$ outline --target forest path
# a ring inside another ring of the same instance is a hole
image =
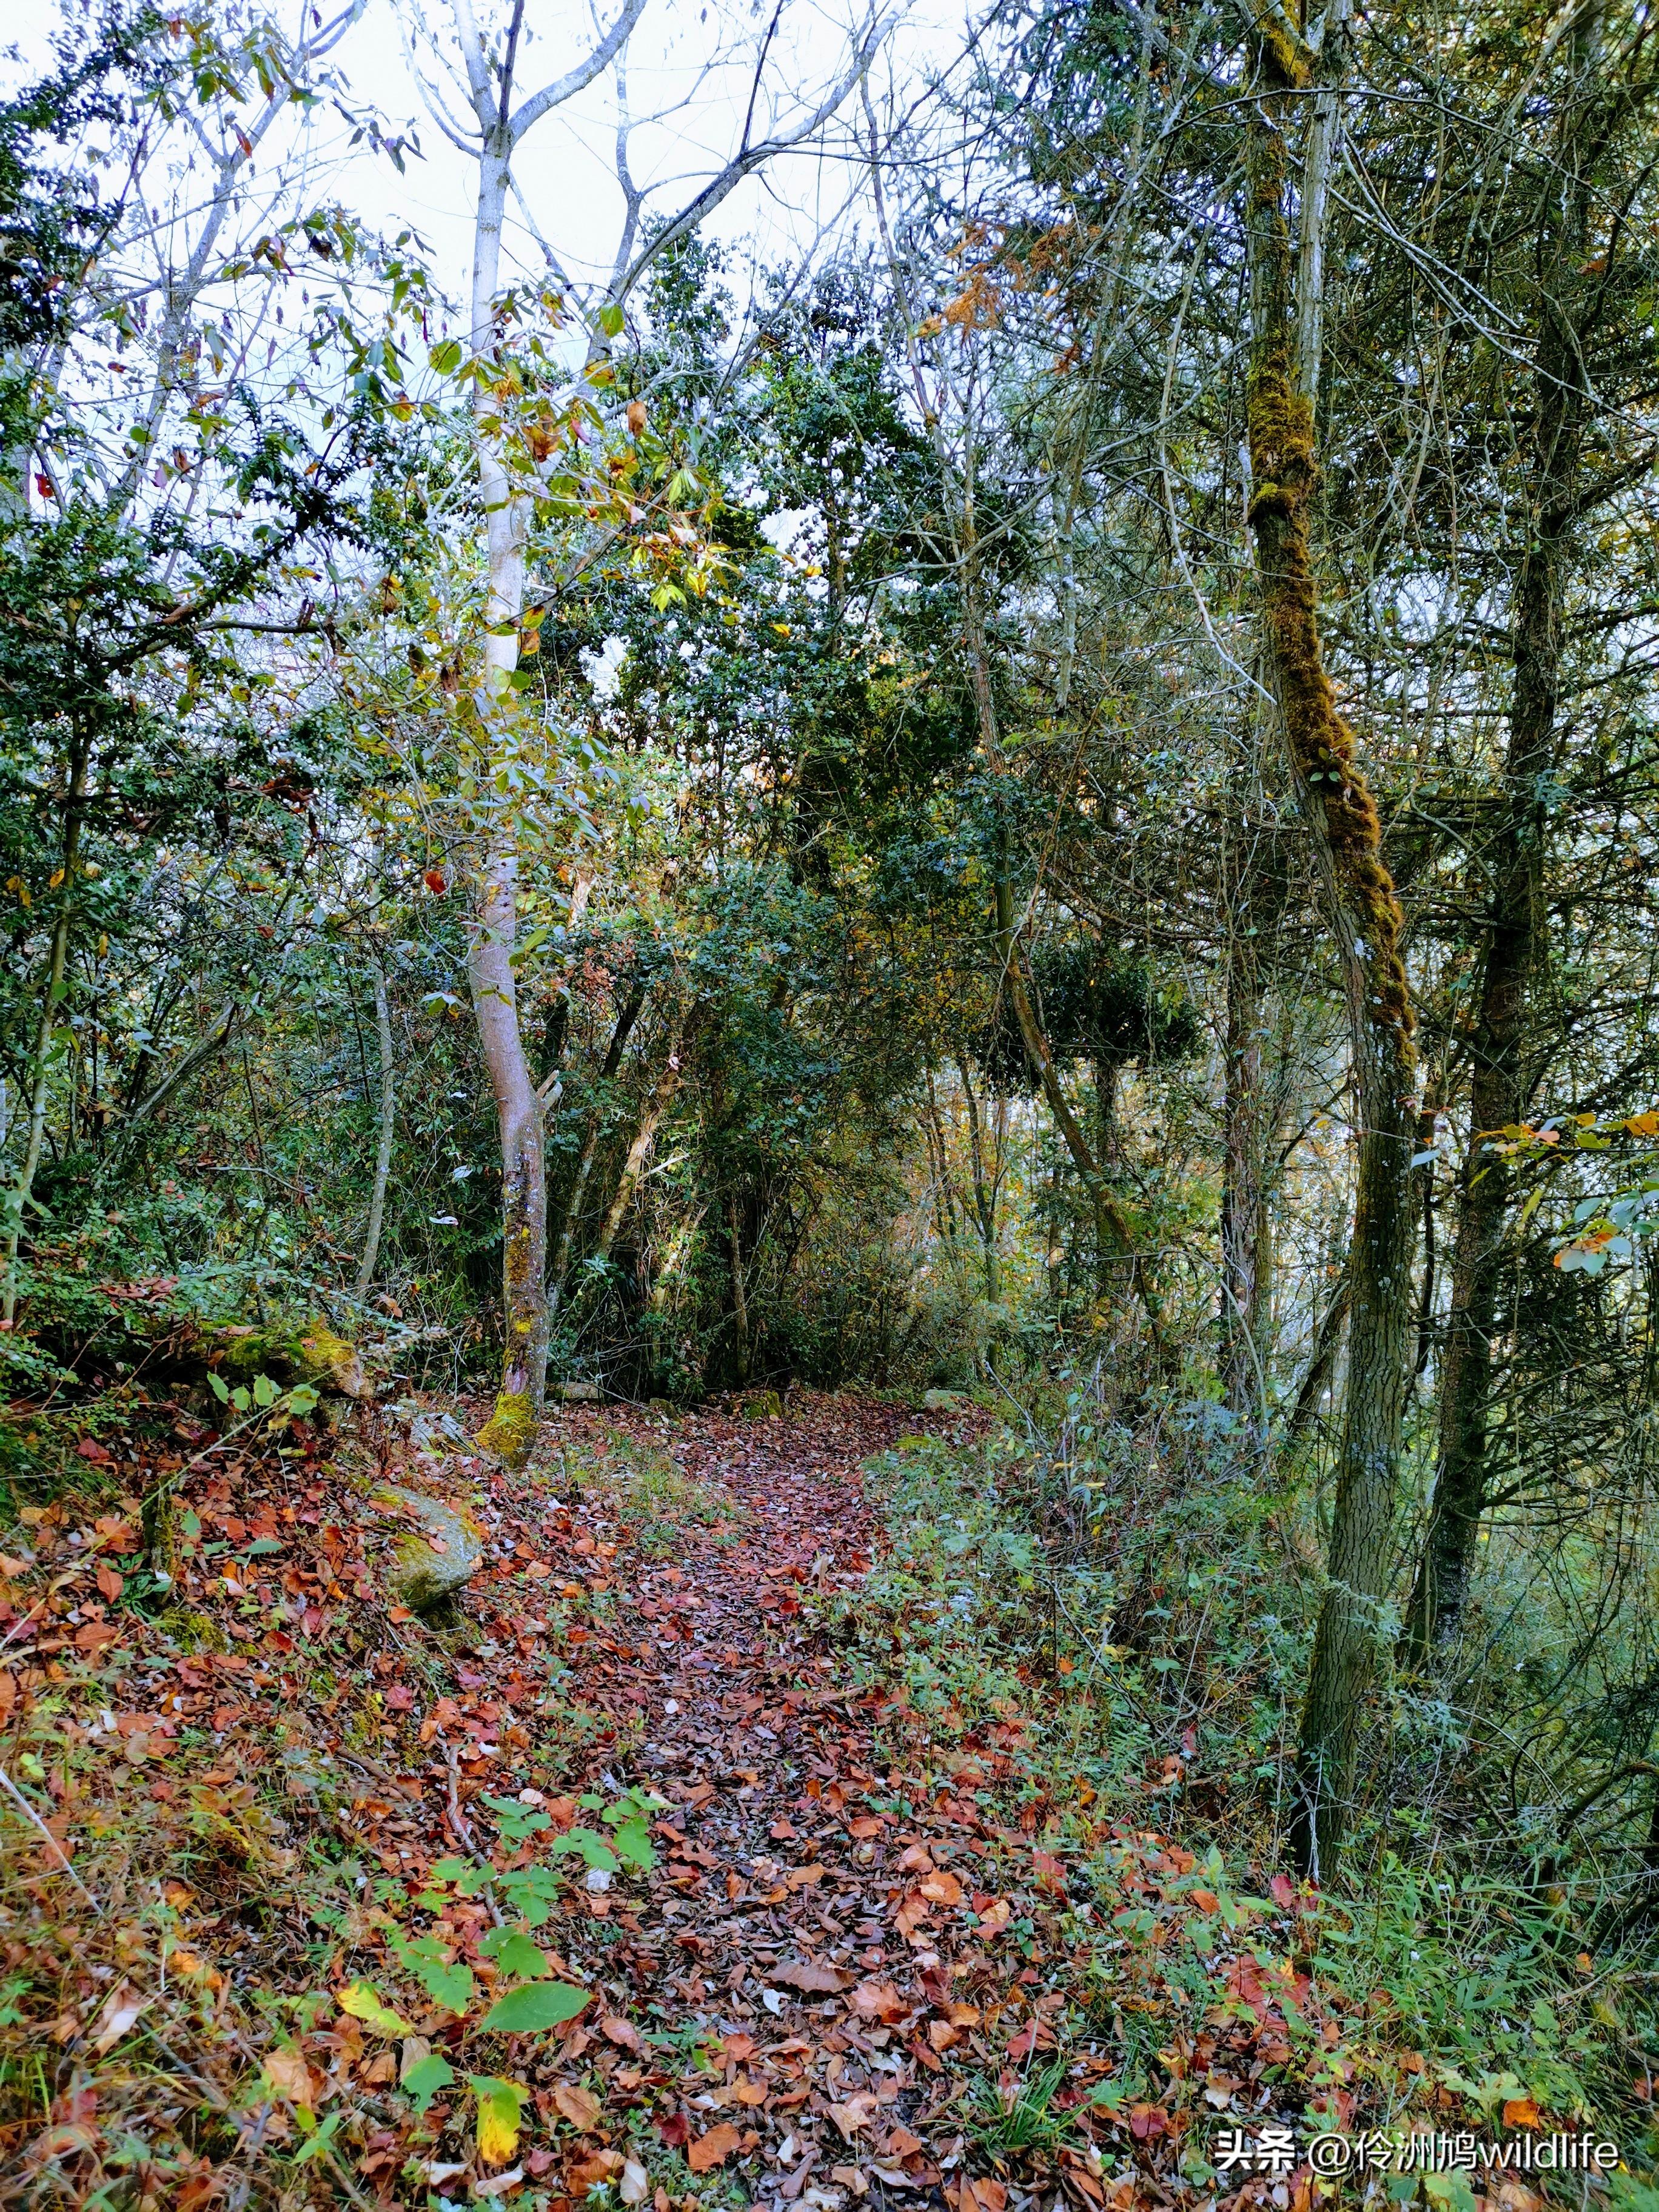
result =
[[[856,2198],[937,2205],[941,2185],[962,2212],[1000,2212],[1006,2192],[994,2179],[963,2187],[964,2088],[1047,2046],[1041,1990],[1018,1986],[1023,1960],[986,1955],[1011,1913],[989,1868],[1004,1838],[975,1801],[973,1761],[956,1754],[954,1780],[933,1764],[904,1698],[860,1677],[834,1630],[838,1597],[858,1591],[877,1536],[860,1472],[865,1459],[924,1426],[975,1427],[982,1416],[923,1423],[901,1408],[863,1399],[800,1395],[786,1415],[751,1421],[703,1413],[660,1424],[631,1413],[571,1413],[556,1446],[568,1488],[572,1563],[583,1560],[592,1625],[571,1650],[575,1698],[613,1716],[629,1753],[597,1762],[603,1780],[651,1789],[672,1808],[657,1823],[657,1869],[572,1899],[559,1932],[568,1962],[603,1997],[562,2045],[602,2086],[603,2106],[566,2171],[573,2194],[615,2167],[618,2148],[678,2147],[696,2173],[723,2172],[756,2202],[836,2208]],[[729,1499],[732,1512],[702,1526],[680,1517],[669,1556],[663,1529],[632,1542],[606,1519],[607,1482],[581,1479],[583,1462],[622,1447],[646,1466],[668,1454],[704,1506]]]

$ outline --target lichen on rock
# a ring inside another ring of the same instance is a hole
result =
[[[485,1531],[466,1507],[453,1504],[404,1486],[386,1483],[379,1494],[402,1505],[419,1523],[418,1528],[404,1531],[393,1540],[389,1587],[393,1599],[417,1613],[427,1611],[464,1585],[482,1564],[486,1540]]]

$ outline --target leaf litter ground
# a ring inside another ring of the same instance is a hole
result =
[[[1193,2110],[1273,2117],[1273,2079],[1300,2047],[1301,2102],[1339,2125],[1353,2117],[1356,2022],[1325,2016],[1306,1976],[1238,1937],[1254,1918],[1290,1954],[1304,1904],[1277,1877],[1271,1903],[1218,1898],[1216,1873],[1148,1830],[1085,1824],[1122,1906],[1108,1988],[1081,2011],[1066,1856],[1080,1832],[1031,1786],[1026,1714],[941,1732],[852,1643],[880,1534],[860,1473],[871,1456],[930,1426],[969,1446],[987,1418],[971,1408],[932,1419],[868,1398],[796,1395],[781,1417],[569,1407],[518,1475],[446,1445],[463,1424],[410,1402],[344,1441],[213,1439],[171,1405],[81,1443],[93,1500],[28,1513],[0,1620],[0,1695],[17,1763],[1,2008],[5,2201],[167,2208],[525,2202],[563,2212],[596,2193],[628,2207],[939,2206],[956,2212],[1204,2202],[1176,2164]],[[389,1548],[409,1524],[386,1478],[471,1500],[487,1556],[450,1616],[424,1622],[386,1598]],[[171,1584],[149,1588],[139,1528],[158,1486],[173,1497]],[[1164,1963],[1194,1932],[1210,1975],[1201,2012]],[[1156,2053],[1163,2092],[1120,2094],[1125,2045]],[[1309,2202],[1305,2168],[1289,2185],[1249,2183],[1242,2201]],[[538,2033],[491,2031],[533,2014]]]

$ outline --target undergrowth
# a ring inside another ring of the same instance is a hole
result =
[[[1639,1929],[1616,1945],[1598,1946],[1566,1888],[1540,1889],[1534,1861],[1444,1826],[1425,1835],[1372,1797],[1347,1883],[1324,1894],[1293,1885],[1283,1861],[1280,1782],[1318,1596],[1312,1539],[1208,1406],[1135,1435],[1081,1392],[969,1446],[909,1436],[867,1469],[888,1534],[882,1559],[860,1596],[841,1600],[834,1626],[860,1680],[889,1688],[886,1726],[897,1754],[989,1770],[1010,1825],[1065,1859],[1073,1966],[1066,2037],[1107,2036],[1127,2057],[1116,2093],[1152,2127],[1186,2131],[1185,2169],[1202,2179],[1206,2141],[1243,2115],[1347,2128],[1597,2128],[1619,2142],[1636,2173],[1659,2165],[1652,2099],[1658,2036],[1651,1945]],[[988,2142],[1048,2135],[1060,2122],[1045,2076],[1028,2078],[1015,2105],[990,2087],[978,2121]],[[1377,1761],[1395,1755],[1385,1690]]]

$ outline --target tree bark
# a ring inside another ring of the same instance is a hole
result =
[[[581,1205],[598,1149],[604,1122],[602,1099],[591,1109],[584,1123],[582,1140],[569,1188],[557,1212],[550,1274],[550,1302],[556,1310],[561,1299]],[[643,1006],[646,986],[636,982],[619,1012],[598,1079],[604,1085],[614,1079],[626,1044]]]
[[[625,1212],[651,1151],[658,1128],[682,1080],[678,1036],[670,1048],[668,1060],[632,1140],[613,1196],[600,1226],[592,1256],[601,1261],[607,1259]]]
[[[355,1292],[359,1301],[365,1298],[374,1279],[382,1231],[395,1130],[396,1089],[393,1042],[386,977],[383,967],[377,962],[374,972],[374,998],[380,1081],[380,1093],[376,1162],[368,1218]]]
[[[1359,1151],[1352,1248],[1348,1374],[1328,1563],[1293,1770],[1292,1850],[1302,1871],[1319,1881],[1334,1873],[1349,1814],[1363,1704],[1375,1678],[1396,1554],[1399,1456],[1411,1350],[1413,1229],[1408,1168],[1415,1126],[1413,1014],[1401,949],[1401,911],[1382,851],[1380,821],[1325,666],[1308,524],[1317,473],[1312,392],[1308,389],[1286,203],[1289,167],[1284,118],[1314,81],[1314,57],[1279,17],[1265,16],[1257,27],[1255,89],[1248,121],[1249,244],[1255,331],[1247,407],[1253,483],[1249,519],[1256,538],[1266,663],[1280,711],[1297,799],[1310,829],[1346,989]],[[1337,19],[1321,60],[1328,81],[1335,82],[1342,41]],[[1317,270],[1304,233],[1301,265]]]
[[[735,1194],[728,1199],[727,1222],[732,1297],[737,1376],[739,1385],[749,1381],[751,1355],[747,1294],[741,1245],[741,1211]]]
[[[1229,1408],[1242,1418],[1255,1413],[1265,1423],[1262,1321],[1270,1300],[1267,1263],[1269,1252],[1263,1162],[1262,1097],[1264,1000],[1257,962],[1235,918],[1228,959],[1224,1049],[1224,1170],[1221,1221],[1223,1379]]]
[[[1115,1251],[1128,1258],[1133,1285],[1145,1313],[1159,1376],[1165,1382],[1172,1381],[1179,1371],[1179,1358],[1168,1337],[1160,1305],[1129,1223],[1117,1202],[1066,1094],[1026,984],[1012,921],[1012,890],[1005,876],[997,883],[998,933],[1005,981],[1027,1054],[1037,1073],[1042,1089],[1094,1211],[1100,1266],[1104,1268],[1108,1253]]]
[[[1528,998],[1546,949],[1543,788],[1557,751],[1564,602],[1588,399],[1583,341],[1570,309],[1569,291],[1588,252],[1589,196],[1578,136],[1589,119],[1584,105],[1570,94],[1559,158],[1556,230],[1540,291],[1529,460],[1531,496],[1511,622],[1514,684],[1486,914],[1477,1017],[1471,1044],[1470,1130],[1459,1177],[1449,1316],[1442,1361],[1437,1462],[1431,1512],[1406,1616],[1401,1656],[1418,1662],[1456,1636],[1464,1616],[1486,1491],[1488,1425],[1511,1192],[1508,1164],[1482,1144],[1482,1134],[1522,1121],[1533,1091],[1525,1054]]]
[[[546,1293],[546,1200],[544,1113],[520,1019],[514,960],[520,871],[516,811],[512,796],[499,793],[496,771],[511,749],[514,708],[510,678],[517,665],[531,503],[513,486],[501,450],[501,404],[487,375],[474,380],[475,447],[486,530],[488,574],[481,679],[473,696],[487,761],[480,782],[488,808],[470,927],[469,977],[480,1040],[496,1107],[502,1171],[504,1351],[501,1377],[494,1413],[479,1435],[479,1443],[515,1466],[527,1458],[544,1396],[549,1319]],[[502,225],[511,176],[514,137],[505,118],[511,83],[503,83],[498,119],[490,118],[480,151],[471,293],[471,348],[475,358],[487,362],[497,350],[495,321]]]
[[[17,1256],[27,1211],[43,1149],[51,1067],[52,1032],[64,994],[91,744],[85,733],[77,732],[70,761],[64,820],[60,893],[49,945],[46,981],[39,1012],[33,1055],[25,1151],[15,1182],[6,1198],[4,1290],[0,1295],[0,1318],[9,1328],[14,1322],[17,1300]]]

